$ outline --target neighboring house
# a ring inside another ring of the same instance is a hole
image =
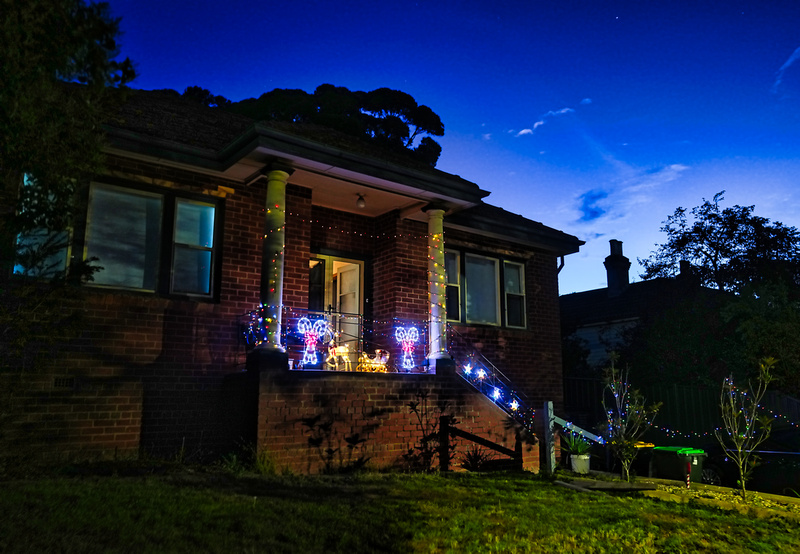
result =
[[[674,278],[660,278],[630,283],[629,278],[630,261],[623,253],[622,242],[612,239],[610,243],[610,253],[603,262],[607,272],[607,287],[560,296],[562,335],[565,350],[564,380],[565,408],[567,415],[577,422],[592,426],[603,417],[600,401],[602,394],[601,378],[603,369],[608,365],[610,352],[620,350],[625,344],[628,332],[640,324],[651,321],[684,302],[700,298],[712,299],[718,297],[718,292],[703,288],[693,277],[688,263],[681,263],[680,274]],[[577,352],[586,356],[575,356]]]
[[[482,202],[489,193],[460,177],[423,166],[323,128],[261,123],[157,91],[137,91],[108,126],[108,173],[98,176],[87,191],[85,223],[73,230],[72,256],[97,257],[103,269],[86,288],[84,334],[64,348],[50,370],[18,398],[6,446],[22,451],[72,457],[124,455],[209,456],[225,454],[243,443],[255,444],[280,466],[311,472],[366,459],[378,467],[395,465],[422,437],[407,404],[426,396],[432,417],[440,412],[454,415],[462,428],[513,448],[517,435],[506,413],[517,398],[538,409],[544,401],[563,402],[557,272],[559,258],[578,251],[581,240]],[[458,376],[469,363],[499,369],[507,378],[492,402]],[[537,467],[535,451],[526,467]]]
[[[587,365],[595,369],[608,362],[610,352],[623,345],[626,331],[658,314],[700,288],[691,277],[691,270],[687,264],[681,264],[681,274],[675,278],[658,278],[633,283],[629,282],[630,259],[623,255],[622,242],[612,239],[610,243],[610,254],[604,261],[607,274],[607,287],[560,296],[562,336],[566,338],[574,337],[588,350]],[[565,366],[565,373],[572,373]]]

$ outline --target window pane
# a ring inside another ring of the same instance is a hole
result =
[[[466,304],[466,314],[468,322],[494,324],[499,324],[498,309],[499,300],[498,281],[498,260],[468,255],[465,258]]]
[[[448,320],[460,321],[460,289],[456,286],[448,285],[446,288],[446,302],[445,307]]]
[[[507,323],[508,326],[517,327],[525,327],[525,310],[524,301],[525,297],[520,295],[506,295]]]
[[[215,206],[178,199],[177,204],[175,231],[175,242],[181,244],[200,246],[208,248],[213,248],[214,220]]]
[[[504,265],[505,287],[505,292],[508,294],[524,294],[524,291],[522,277],[522,266],[518,264],[506,262]]]
[[[54,278],[63,272],[66,268],[67,250],[69,242],[69,233],[65,231],[56,233],[43,229],[35,229],[29,232],[18,235],[17,240],[17,262],[12,271],[17,274],[48,279]]]
[[[212,251],[176,246],[174,257],[173,286],[173,291],[178,292],[198,294],[210,294],[211,256]]]
[[[453,252],[445,252],[445,268],[446,282],[452,284],[458,284],[459,269],[458,265],[458,254]]]
[[[153,195],[134,194],[110,187],[93,186],[90,204],[89,219],[87,223],[86,258],[96,257],[103,269],[94,273],[94,283],[98,284],[149,290],[156,290],[160,242],[162,197]]]

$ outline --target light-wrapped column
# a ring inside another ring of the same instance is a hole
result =
[[[435,360],[448,359],[446,328],[446,286],[443,225],[444,209],[432,208],[427,210],[428,220],[428,275],[429,297],[429,359],[435,367]]]
[[[280,342],[281,328],[284,268],[286,187],[290,173],[285,170],[271,170],[267,175],[268,180],[265,211],[265,232],[263,242],[263,250],[261,284],[261,303],[264,308],[263,324],[265,331],[265,340],[261,347],[283,350]]]

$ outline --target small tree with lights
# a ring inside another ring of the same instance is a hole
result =
[[[646,406],[644,397],[638,390],[631,388],[628,379],[629,370],[619,370],[615,364],[618,355],[612,353],[610,367],[606,369],[604,378],[605,386],[603,400],[603,404],[607,419],[607,429],[605,435],[606,443],[614,457],[620,462],[622,476],[626,481],[630,481],[630,468],[637,454],[636,443],[651,426],[654,418],[660,409],[661,403]]]
[[[738,483],[743,501],[747,501],[746,481],[758,462],[758,457],[752,452],[770,436],[772,419],[766,416],[760,416],[758,412],[759,405],[769,384],[773,379],[772,371],[777,361],[772,357],[761,359],[755,388],[750,383],[750,390],[737,388],[731,376],[723,381],[720,397],[720,408],[724,429],[714,430],[717,439],[727,455],[735,463],[738,473]]]

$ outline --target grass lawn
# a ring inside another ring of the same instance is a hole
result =
[[[716,552],[800,552],[800,533],[798,519],[725,511],[693,502],[677,503],[634,495],[593,494],[567,489],[529,474],[454,474],[449,476],[369,473],[353,476],[314,477],[237,475],[198,469],[127,471],[123,468],[101,475],[96,471],[0,481],[0,552],[348,552]]]

